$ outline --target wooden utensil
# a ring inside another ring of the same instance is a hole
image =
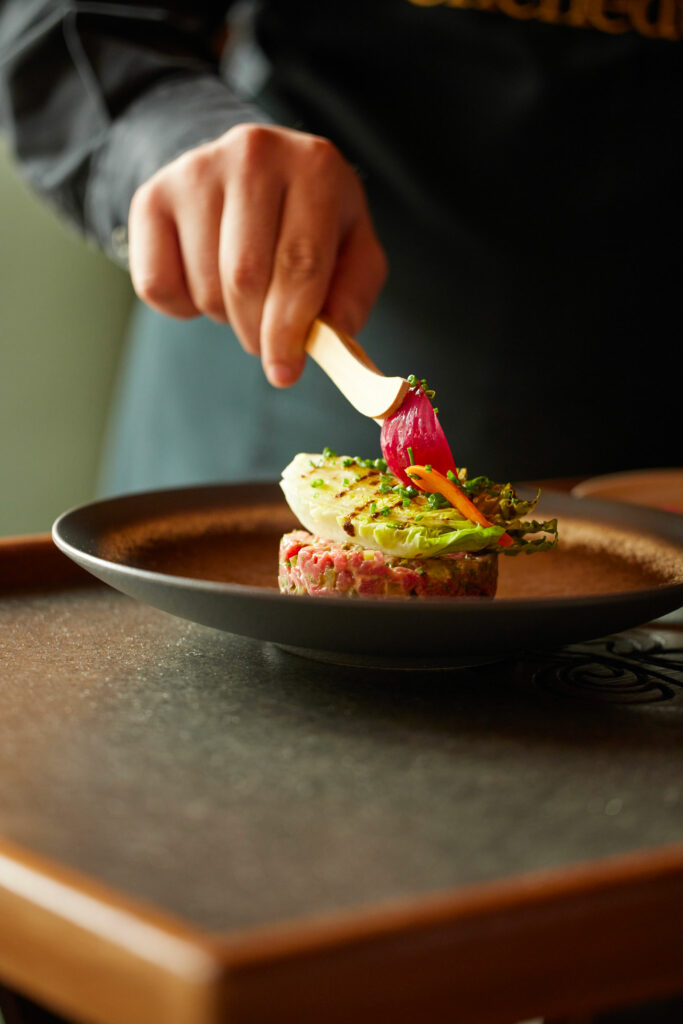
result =
[[[351,337],[333,327],[321,317],[314,321],[305,346],[306,352],[320,366],[351,404],[361,413],[380,422],[400,407],[410,386],[407,380],[401,377],[386,377],[369,358],[361,346]]]

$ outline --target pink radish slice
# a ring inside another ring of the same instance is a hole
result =
[[[389,468],[406,486],[411,483],[404,470],[412,462],[417,465],[431,465],[445,476],[449,470],[456,473],[456,467],[449,445],[429,399],[420,384],[419,385],[410,389],[399,409],[383,421],[381,432],[381,450]],[[408,451],[412,447],[412,461]]]

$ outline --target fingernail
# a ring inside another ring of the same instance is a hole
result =
[[[270,383],[277,387],[285,387],[294,383],[298,376],[298,368],[287,363],[278,362],[268,363],[265,369],[266,375]]]

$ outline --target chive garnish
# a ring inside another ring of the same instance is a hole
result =
[[[407,450],[409,457],[410,465],[414,465],[415,463],[413,448],[410,446],[408,446]]]

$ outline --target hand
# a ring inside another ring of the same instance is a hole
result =
[[[299,376],[304,366],[304,341],[314,318],[322,313],[335,325],[353,336],[362,327],[386,277],[386,259],[373,230],[363,189],[354,171],[332,144],[323,138],[278,127],[249,124],[234,127],[218,139],[188,152],[166,166],[136,191],[131,205],[129,223],[130,270],[134,288],[141,299],[160,312],[185,319],[204,314],[219,322],[230,322],[246,351],[261,356],[265,373],[273,386],[290,386]]]

